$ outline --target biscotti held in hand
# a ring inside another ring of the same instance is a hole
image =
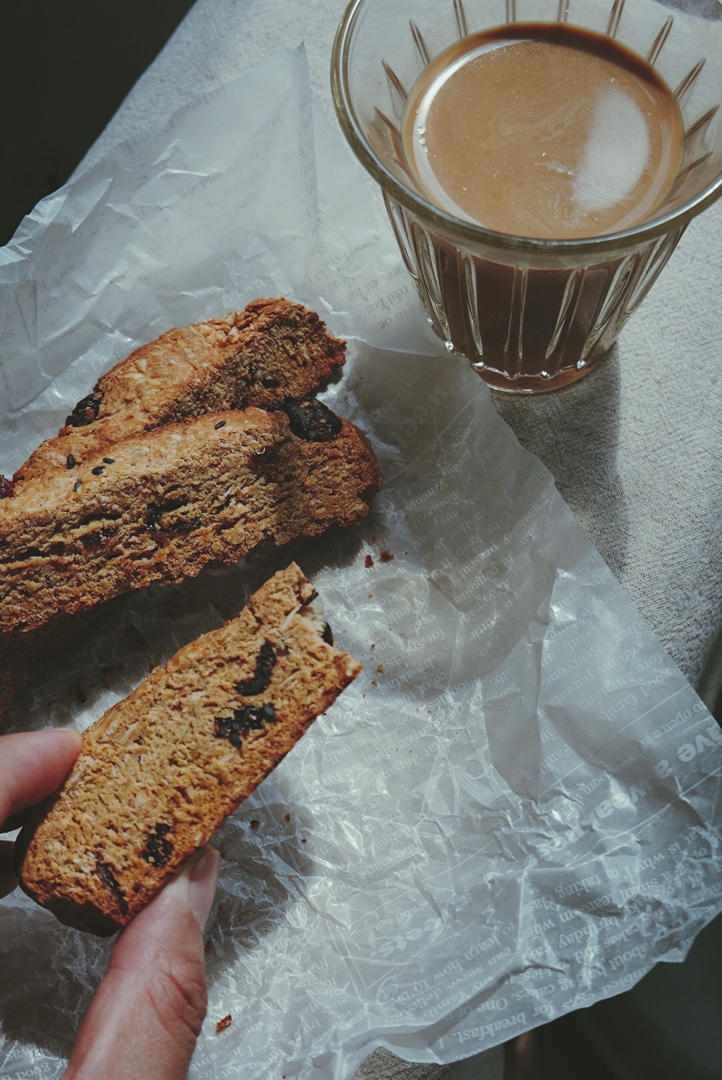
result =
[[[370,497],[381,487],[381,471],[368,441],[351,422],[339,418],[314,399],[271,413],[255,408],[208,414],[182,424],[167,425],[112,445],[111,451],[71,470],[55,470],[24,483],[14,497],[0,501],[0,633],[27,632],[131,591],[159,583],[175,583],[194,577],[208,564],[232,564],[263,542],[280,545],[299,538],[317,536],[333,525],[354,525],[367,515]]]
[[[25,829],[19,839],[21,885],[30,896],[70,925],[107,935],[126,924],[176,872],[193,850],[208,841],[224,820],[284,757],[319,714],[323,713],[360,670],[360,664],[333,645],[330,627],[311,605],[317,593],[295,563],[274,575],[254,594],[238,617],[181,649],[165,666],[156,668],[126,699],[113,707],[84,734],[81,753],[57,797],[39,822]]]

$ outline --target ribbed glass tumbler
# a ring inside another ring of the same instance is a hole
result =
[[[670,256],[689,221],[722,192],[722,4],[704,0],[614,0],[524,0],[353,0],[344,14],[334,45],[331,78],[336,110],[345,135],[362,164],[380,186],[403,259],[416,284],[430,324],[449,350],[465,355],[486,382],[499,390],[526,393],[545,392],[570,384],[591,370],[612,344],[628,316],[638,307]],[[577,239],[537,239],[492,231],[434,205],[418,188],[406,160],[401,130],[408,93],[424,68],[444,49],[471,34],[508,22],[562,22],[611,37],[649,62],[674,93],[684,127],[681,167],[668,193],[647,219],[622,231]]]

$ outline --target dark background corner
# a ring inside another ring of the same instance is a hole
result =
[[[0,65],[0,246],[8,242],[22,219],[40,199],[62,186],[106,125],[141,74],[149,66],[192,5],[193,0],[126,0],[118,5],[90,0],[60,0],[54,4],[43,0],[1,0],[2,58]]]

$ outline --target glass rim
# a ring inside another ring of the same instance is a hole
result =
[[[509,250],[539,253],[581,255],[639,244],[684,227],[698,214],[722,195],[722,172],[696,195],[672,211],[624,230],[590,237],[551,239],[528,237],[498,232],[448,213],[402,183],[375,154],[357,121],[348,86],[348,59],[352,36],[359,10],[366,0],[349,0],[336,32],[331,55],[331,90],[337,117],[349,145],[366,170],[382,189],[409,210],[463,241]]]

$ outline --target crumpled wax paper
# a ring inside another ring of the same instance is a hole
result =
[[[461,360],[446,355],[427,329],[375,194],[336,131],[314,116],[303,51],[286,55],[179,107],[163,129],[115,147],[37,208],[0,256],[0,471],[11,472],[112,363],[169,326],[224,313],[259,295],[283,293],[319,308],[333,330],[349,335],[349,359],[342,379],[324,398],[368,432],[385,472],[385,485],[364,525],[201,576],[188,584],[116,601],[98,615],[79,641],[59,651],[16,705],[15,727],[89,723],[184,643],[238,611],[250,591],[293,556],[313,578],[338,642],[363,662],[365,671],[219,832],[223,876],[208,930],[209,1013],[190,1072],[193,1077],[345,1079],[378,1044],[412,1060],[448,1062],[482,1051],[528,1028],[632,986],[658,959],[682,960],[695,934],[718,910],[720,729],[621,591],[573,519],[544,467],[524,450],[496,413],[486,387]],[[59,1076],[79,1022],[107,962],[110,943],[67,929],[17,892],[0,904],[0,1070],[7,1078]],[[229,1014],[231,1025],[217,1035],[216,1022]]]

